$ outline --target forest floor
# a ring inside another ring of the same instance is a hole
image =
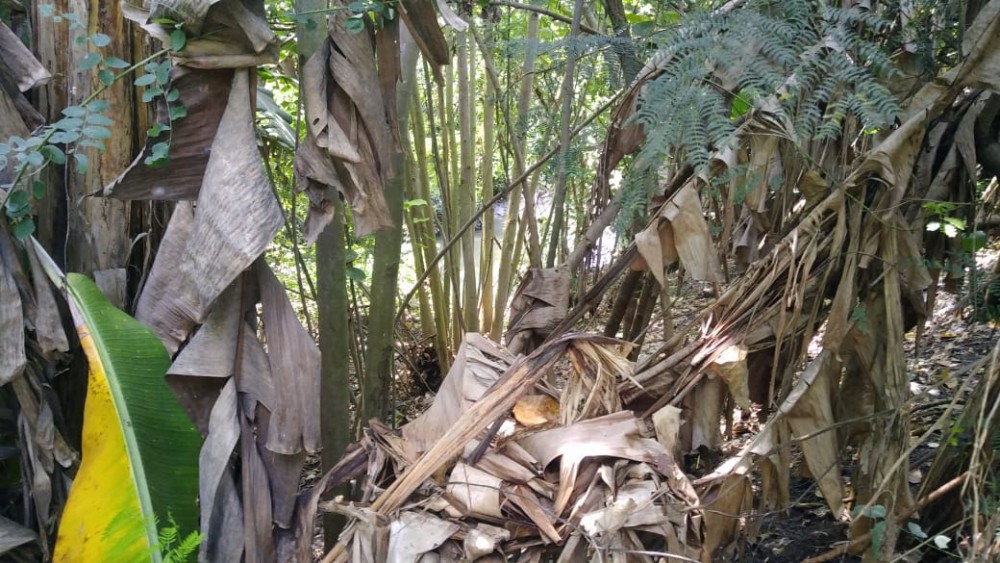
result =
[[[948,439],[940,430],[932,431],[923,443],[917,444],[920,437],[935,424],[955,398],[958,411],[975,384],[980,374],[969,368],[992,352],[997,340],[997,328],[974,319],[964,291],[957,295],[941,291],[938,295],[934,313],[927,323],[918,345],[915,332],[908,332],[905,343],[907,366],[910,377],[911,446],[916,446],[910,456],[910,484],[915,499],[941,444]],[[777,563],[798,562],[825,552],[838,542],[848,540],[848,526],[834,519],[811,479],[798,477],[793,470],[791,489],[792,506],[787,515],[769,515],[762,520],[756,543],[747,546],[747,556],[741,560]],[[902,532],[896,553],[907,554],[899,561],[918,561],[931,549],[926,542],[920,548],[912,536]],[[850,491],[850,477],[854,468],[856,448],[847,447],[841,460],[842,473],[845,477],[846,490]],[[931,559],[942,561],[958,559],[938,550]],[[985,261],[978,266],[980,272],[990,273],[993,264]],[[860,558],[842,557],[834,561],[860,561]]]
[[[917,445],[910,456],[910,484],[915,499],[939,447],[945,439],[939,431],[931,432],[922,445],[915,442],[936,423],[957,394],[962,394],[955,403],[960,406],[979,380],[977,370],[968,369],[991,353],[997,341],[997,325],[976,320],[968,297],[967,278],[962,290],[956,293],[939,290],[933,313],[927,321],[918,343],[915,330],[907,334],[904,345],[908,372],[910,377],[911,445]],[[745,541],[732,561],[780,563],[795,563],[821,554],[849,539],[849,525],[833,517],[807,470],[793,464],[790,487],[791,505],[787,513],[765,514],[756,523],[756,534]],[[674,326],[683,326],[686,319],[692,318],[709,305],[713,298],[708,284],[685,283],[685,289],[674,299]],[[746,422],[743,430],[724,444],[721,457],[708,463],[721,462],[728,454],[738,452],[756,432],[756,418]],[[898,554],[911,550],[899,561],[919,561],[929,548],[926,541],[921,548],[913,548],[919,543],[905,533],[900,535]],[[857,450],[847,446],[841,459],[841,471],[845,481],[845,490],[849,491]],[[975,266],[981,280],[985,279],[994,268],[996,251],[982,252]],[[713,466],[692,467],[691,463],[704,463],[704,457],[688,456],[688,473],[704,474],[711,471]],[[662,332],[662,322],[650,327],[650,340]],[[936,552],[932,560],[957,560],[945,552]],[[841,556],[833,560],[840,562],[861,561],[860,557]],[[655,350],[657,341],[645,344],[644,349]]]
[[[952,378],[989,354],[996,343],[997,333],[995,326],[974,320],[966,295],[968,290],[957,293],[939,292],[934,312],[928,320],[918,344],[915,332],[906,334],[905,349],[911,396],[911,445],[936,422],[958,393],[967,394],[974,386],[974,379],[963,385],[968,377],[979,377],[973,372]],[[750,562],[791,563],[821,554],[849,538],[848,525],[833,516],[807,472],[793,466],[790,487],[791,506],[787,512],[762,515],[751,526],[757,528],[753,537],[747,537],[731,561]],[[730,454],[740,450],[757,431],[756,416],[737,425],[733,435],[715,455],[688,456],[685,461],[688,473],[703,474]],[[674,299],[673,316],[675,326],[679,327],[706,307],[713,299],[708,285],[688,282]],[[932,432],[924,443],[916,446],[910,457],[910,483],[915,497],[942,441],[948,439],[939,432]],[[432,395],[421,391],[422,383],[412,383],[412,396],[401,398],[400,409],[412,417],[428,406]],[[657,308],[642,350],[654,351],[663,335],[662,319]],[[856,448],[846,447],[841,460],[841,471],[845,481],[845,490],[850,491],[850,477],[854,469]],[[607,310],[602,307],[597,314],[582,321],[577,330],[598,333],[602,332]],[[977,259],[977,270],[983,279],[993,268],[992,258]],[[317,559],[322,558],[322,525],[318,523],[314,545]],[[899,553],[903,553],[917,543],[904,533],[900,535]],[[900,561],[918,561],[927,549],[926,545],[903,556]],[[311,482],[319,477],[318,463],[312,464],[305,481]],[[859,557],[842,556],[833,560],[842,562],[861,561]],[[939,553],[938,560],[948,560],[947,554]],[[961,395],[956,403],[965,402]]]

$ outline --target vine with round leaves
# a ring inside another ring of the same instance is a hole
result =
[[[46,190],[45,184],[37,179],[42,170],[49,164],[64,166],[72,159],[76,173],[85,173],[89,167],[89,159],[84,149],[93,148],[103,153],[106,149],[104,141],[112,137],[111,127],[115,122],[105,114],[110,105],[99,97],[120,79],[135,75],[134,86],[143,87],[142,102],[149,103],[161,98],[167,107],[166,122],[155,124],[146,131],[150,139],[157,139],[166,132],[167,139],[154,143],[144,162],[149,166],[160,166],[168,162],[173,121],[186,117],[187,109],[180,101],[180,92],[171,87],[169,73],[171,66],[169,54],[183,50],[188,39],[180,23],[160,19],[157,23],[172,26],[169,46],[134,64],[113,56],[106,56],[100,51],[111,43],[111,38],[102,32],[75,37],[76,45],[92,47],[77,66],[84,71],[95,70],[100,86],[80,103],[63,108],[60,120],[38,127],[27,139],[16,136],[0,141],[0,170],[12,167],[13,181],[0,185],[0,206],[14,236],[22,240],[33,234],[36,229],[33,215],[34,203],[43,198]],[[38,10],[43,17],[50,17],[56,23],[67,22],[71,31],[85,30],[85,24],[76,13],[55,13],[52,5],[41,5]]]

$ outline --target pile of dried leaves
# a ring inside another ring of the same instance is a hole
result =
[[[468,334],[452,367],[430,409],[398,431],[373,423],[363,440],[313,490],[299,521],[306,521],[323,491],[364,474],[360,502],[338,500],[321,503],[322,509],[347,515],[350,522],[337,546],[323,561],[489,561],[517,555],[520,561],[581,561],[599,551],[607,561],[644,560],[658,552],[701,561],[736,534],[738,521],[721,515],[738,512],[749,496],[746,486],[726,488],[723,503],[734,510],[701,510],[702,496],[722,496],[720,490],[698,491],[677,464],[674,452],[680,420],[672,406],[644,420],[624,407],[617,388],[632,375],[633,364],[625,358],[629,348],[616,340],[590,335],[569,335],[553,340],[527,356],[516,357],[480,335]]]

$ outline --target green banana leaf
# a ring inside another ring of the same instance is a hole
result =
[[[96,285],[86,276],[71,274],[55,282],[66,290],[76,328],[89,363],[88,389],[84,417],[81,466],[75,479],[59,527],[54,556],[54,561],[163,561],[158,542],[162,529],[175,527],[183,535],[198,530],[198,461],[202,438],[163,379],[171,360],[159,339],[142,324],[110,304]],[[45,264],[52,278],[54,263]]]

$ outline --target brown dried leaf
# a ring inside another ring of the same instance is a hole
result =
[[[343,194],[352,208],[356,229],[361,236],[391,224],[383,193],[383,183],[392,172],[388,164],[391,145],[387,118],[375,85],[379,83],[374,67],[374,54],[367,34],[356,34],[344,39],[338,31],[336,45],[328,38],[304,66],[303,95],[309,134],[296,153],[297,188],[301,191],[310,190],[311,218],[319,214],[328,215],[333,211],[329,204],[337,195],[310,183],[326,186]],[[328,221],[313,219],[309,234],[313,240]],[[339,26],[339,20],[330,25]]]
[[[704,535],[702,557],[702,561],[715,561],[725,558],[739,533],[742,519],[749,513],[752,505],[752,488],[748,478],[741,475],[731,475],[701,495],[704,519]]]
[[[405,0],[399,4],[399,12],[402,19],[424,56],[434,67],[436,75],[439,67],[450,63],[451,55],[449,47],[437,19],[436,9],[430,0]]]
[[[171,352],[175,351],[196,323],[203,322],[212,304],[227,286],[262,253],[282,225],[282,214],[265,175],[256,144],[253,115],[249,103],[249,78],[247,70],[236,71],[227,106],[214,141],[198,202],[197,213],[187,207],[181,219],[172,219],[148,282],[139,300],[137,318],[152,328]]]
[[[185,30],[189,32],[189,38],[183,50],[172,56],[177,64],[194,68],[208,69],[229,68],[244,68],[277,62],[278,44],[276,37],[267,24],[261,6],[252,4],[253,10],[240,0],[201,0],[194,2],[167,0],[160,0],[149,5],[149,10],[133,4],[124,4],[122,10],[125,17],[137,23],[152,36],[165,44],[170,44],[170,32],[174,28],[152,22],[161,18],[183,21]]]
[[[549,395],[537,394],[539,395],[527,395],[518,400],[513,409],[513,414],[516,421],[521,424],[529,427],[556,422],[559,418],[560,411],[558,402]]]
[[[686,412],[690,413],[691,438],[690,451],[696,450],[703,445],[710,450],[717,450],[722,442],[720,423],[723,413],[723,405],[727,391],[724,382],[719,378],[705,378],[698,383],[695,389],[685,400]]]
[[[553,522],[555,518],[549,505],[543,506],[542,502],[528,486],[522,485],[513,485],[505,496],[509,502],[516,506],[535,524],[541,537],[544,542],[559,543],[562,539]]]
[[[663,270],[668,260],[673,256],[678,256],[686,271],[696,280],[716,282],[723,282],[724,278],[697,192],[693,185],[689,182],[661,207],[659,214],[641,234],[636,236],[636,246],[660,284],[664,284]],[[664,222],[669,224],[672,236],[661,238],[660,233]],[[674,248],[664,248],[662,244],[668,244],[673,243]]]
[[[392,521],[389,526],[389,539],[386,563],[416,563],[421,555],[437,548],[453,535],[460,530],[460,525],[446,521],[426,513],[406,511],[400,514],[398,518]]]
[[[460,346],[450,370],[432,404],[426,411],[401,429],[403,437],[420,452],[426,451],[459,420],[462,415],[490,388],[511,365],[512,359],[508,353],[496,344],[479,334],[469,332]]]
[[[284,288],[267,265],[258,260],[256,270],[260,287],[263,321],[274,388],[274,403],[267,444],[268,449],[277,453],[289,455],[304,451],[317,452],[321,447],[319,421],[320,353],[314,341],[302,325],[292,307]]]
[[[0,233],[0,255],[0,385],[5,385],[22,373],[27,361],[25,354],[25,325],[20,294],[12,270],[20,267],[13,253],[13,247],[5,233]]]
[[[32,53],[17,36],[4,22],[0,22],[0,51],[2,62],[16,80],[17,89],[21,92],[26,92],[31,89],[44,84],[51,78],[51,74],[35,57]]]
[[[549,335],[555,327],[566,315],[568,308],[570,277],[566,271],[560,268],[534,269],[528,270],[511,301],[508,328],[505,334],[506,341],[511,344],[518,338],[529,338],[540,340]],[[531,348],[521,348],[511,345],[513,351],[527,351]]]
[[[268,478],[274,479],[263,460],[258,442],[253,439],[253,430],[245,416],[240,416],[241,429],[240,454],[242,473],[241,481],[243,506],[245,558],[246,563],[269,563],[276,561],[273,529],[271,489]],[[297,486],[298,472],[294,475],[281,474],[280,477],[287,480],[290,478]]]
[[[452,469],[447,485],[447,493],[465,507],[465,513],[457,516],[486,516],[496,518],[501,518],[500,503],[500,488],[502,483],[501,479],[491,474],[461,462],[458,462]]]
[[[682,422],[681,415],[682,412],[680,408],[671,405],[667,405],[652,414],[652,420],[657,440],[676,460],[682,453],[679,448],[678,437]]]
[[[466,560],[481,563],[487,563],[486,556],[493,554],[503,543],[510,539],[511,534],[509,530],[480,522],[473,528],[467,531],[463,544]],[[500,558],[498,562],[505,562],[506,558]]]
[[[748,350],[746,346],[733,344],[724,349],[709,366],[710,370],[724,380],[737,405],[745,409],[750,408],[750,398],[749,394],[747,356]]]
[[[30,529],[0,515],[0,556],[19,546],[33,541],[37,541],[38,537],[36,533]]]
[[[172,72],[170,87],[180,93],[180,101],[187,108],[188,114],[185,118],[173,121],[169,159],[165,164],[152,168],[144,164],[153,144],[162,141],[161,137],[147,139],[146,146],[127,169],[104,188],[104,196],[130,200],[196,200],[201,190],[205,173],[233,83],[234,71],[230,69],[216,70],[198,70],[176,67]],[[157,106],[157,123],[167,123],[167,107],[158,97]]]
[[[839,465],[841,454],[836,432],[829,431],[835,424],[836,420],[833,410],[833,402],[836,398],[836,389],[840,379],[842,364],[831,355],[821,355],[816,361],[822,362],[817,377],[806,392],[797,402],[788,415],[788,423],[791,430],[797,438],[812,436],[800,443],[808,467],[833,514],[839,518],[845,517],[843,501],[844,494]]]
[[[199,499],[201,511],[201,532],[204,538],[200,548],[199,560],[216,561],[239,561],[244,548],[244,529],[243,510],[229,464],[230,457],[240,439],[240,424],[238,420],[238,407],[235,381],[231,378],[221,392],[211,412],[209,429],[199,457]]]
[[[586,458],[604,456],[616,457],[653,463],[665,452],[656,441],[639,437],[640,423],[631,412],[624,411],[597,418],[579,422],[573,425],[539,432],[518,440],[519,444],[547,467],[555,458],[560,458],[559,490],[554,503],[555,514],[562,514],[569,502],[581,462]]]

